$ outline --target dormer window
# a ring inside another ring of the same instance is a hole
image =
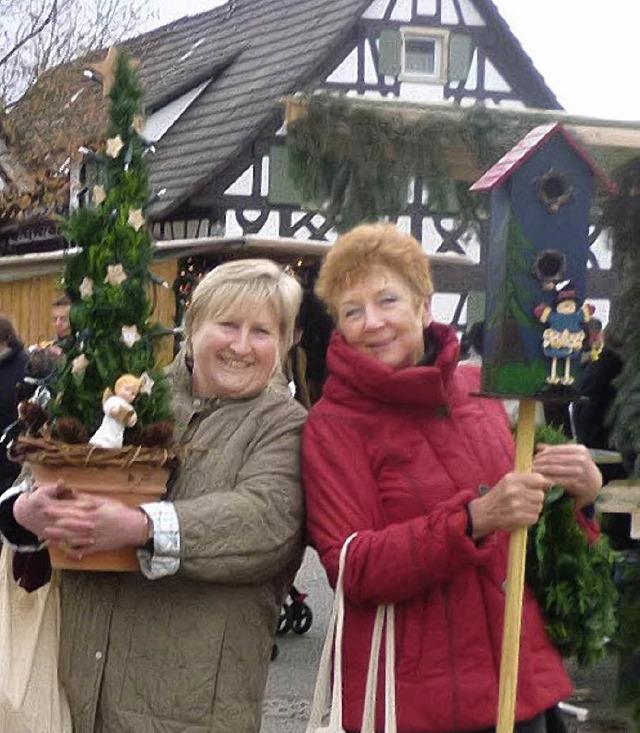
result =
[[[437,75],[439,44],[437,40],[433,38],[406,37],[404,44],[404,70],[408,73],[432,76]]]
[[[431,30],[417,31],[413,29],[402,29],[402,76],[406,78],[434,81],[444,81],[446,77],[446,54],[448,38],[448,34],[443,31]]]
[[[475,49],[472,37],[465,33],[451,32],[437,28],[408,26],[403,28],[384,28],[380,31],[378,71],[383,77],[397,77],[406,82],[439,83],[465,81],[469,73]]]
[[[94,198],[96,191],[96,186],[103,183],[104,179],[104,172],[103,163],[95,156],[82,154],[82,157],[78,157],[71,162],[70,169],[70,200],[69,205],[71,210],[87,207],[95,207],[97,203]]]

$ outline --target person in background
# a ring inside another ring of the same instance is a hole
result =
[[[170,482],[165,500],[130,508],[114,500],[81,496],[66,498],[61,482],[31,486],[27,478],[0,497],[0,530],[7,541],[23,550],[39,548],[44,540],[64,546],[72,558],[129,546],[138,548],[140,573],[63,572],[61,584],[60,676],[69,700],[75,733],[144,733],[152,731],[196,731],[200,733],[259,733],[264,690],[279,611],[302,557],[303,499],[299,476],[300,433],[307,411],[290,395],[281,367],[292,344],[294,324],[302,294],[298,282],[269,260],[237,260],[219,266],[199,282],[186,317],[185,341],[170,370],[173,412],[183,458]]]
[[[71,301],[66,295],[57,299],[53,302],[52,313],[52,319],[55,332],[55,342],[61,342],[68,338],[72,332],[70,319]]]
[[[514,473],[514,443],[501,401],[471,396],[480,388],[478,366],[458,366],[459,344],[453,328],[433,321],[431,311],[432,284],[428,258],[418,241],[389,224],[367,224],[356,228],[337,240],[322,266],[316,288],[337,324],[328,352],[329,375],[322,397],[311,411],[303,433],[303,471],[309,540],[318,552],[332,585],[336,581],[340,551],[347,537],[357,532],[348,549],[344,578],[345,593],[343,724],[347,732],[360,729],[373,622],[378,604],[395,604],[396,625],[396,707],[399,733],[457,733],[493,731],[496,724],[509,531],[537,522],[547,489],[561,483],[575,499],[576,519],[591,537],[598,536],[592,508],[601,486],[601,476],[584,445],[539,446],[531,473]],[[524,590],[516,733],[550,733],[556,704],[570,696],[572,687],[559,654],[548,639],[542,612],[531,592]],[[383,730],[383,710],[379,704],[375,730]],[[378,701],[383,699],[383,675],[379,675]]]
[[[578,386],[580,399],[571,404],[571,419],[576,439],[590,448],[611,450],[609,442],[611,427],[609,413],[617,392],[614,382],[623,370],[621,351],[622,345],[609,327],[603,331],[603,347],[597,359],[589,362],[584,366],[580,382]],[[628,477],[623,464],[608,464],[601,468],[606,481]]]
[[[46,347],[53,358],[60,358],[63,353],[64,347],[67,342],[72,336],[72,328],[70,320],[70,315],[72,303],[69,297],[65,295],[56,299],[52,305],[52,320],[55,333],[54,339],[50,342],[40,345]]]
[[[285,372],[286,376],[289,381],[289,388],[295,398],[308,410],[311,406],[311,401],[306,377],[307,369],[307,356],[301,344],[301,340],[303,333],[301,326],[297,322],[294,332],[294,343],[290,350],[287,358]]]
[[[589,448],[607,450],[612,450],[609,440],[611,431],[610,412],[617,392],[615,381],[623,370],[622,345],[608,326],[603,333],[603,347],[597,360],[588,362],[584,367],[578,389],[581,397],[570,405],[571,423],[575,438]],[[602,523],[603,529],[610,539],[614,548],[618,550],[638,550],[640,542],[630,539],[631,519],[630,514],[605,514]],[[635,456],[624,456],[620,463],[603,464],[600,468],[605,484],[610,481],[626,479],[632,471]],[[627,458],[627,466],[622,462]]]
[[[18,385],[23,379],[28,359],[28,355],[11,319],[5,315],[0,314],[0,435],[17,420]],[[20,466],[7,457],[6,447],[6,440],[1,440],[0,445],[0,492],[11,486],[20,472]]]

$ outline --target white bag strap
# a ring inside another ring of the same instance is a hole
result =
[[[393,604],[386,605],[386,616],[387,620],[386,633],[385,666],[385,733],[397,733],[396,708],[395,663],[395,609]]]
[[[347,550],[350,543],[355,538],[357,533],[353,533],[345,540],[340,553],[338,575],[328,628],[320,660],[319,666],[306,733],[315,733],[322,724],[322,720],[326,712],[329,690],[331,686],[332,655],[334,659],[334,674],[329,725],[327,730],[336,733],[342,732],[342,640],[344,621],[344,602],[343,579]]]
[[[341,549],[338,575],[327,633],[322,651],[309,719],[305,733],[343,733],[342,720],[342,647],[344,620],[344,597],[343,578],[348,546],[358,533],[354,533],[346,539]],[[378,666],[382,633],[386,621],[385,650],[385,733],[396,733],[395,680],[395,629],[393,605],[381,606],[377,608],[373,629],[366,685],[365,702],[361,729],[362,733],[374,733]],[[326,710],[329,688],[331,684],[332,654],[333,652],[333,681],[329,722],[327,727],[322,728],[322,720]]]
[[[382,633],[386,620],[385,638],[385,733],[396,733],[397,729],[395,698],[395,618],[393,605],[380,605],[377,609],[373,630],[366,685],[365,700],[361,733],[375,733],[375,714],[377,691],[378,666]]]

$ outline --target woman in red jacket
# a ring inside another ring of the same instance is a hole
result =
[[[469,396],[478,388],[478,368],[458,366],[458,340],[452,328],[432,321],[430,308],[433,289],[427,257],[417,240],[389,224],[361,225],[339,239],[323,264],[316,289],[334,317],[336,328],[328,352],[329,377],[322,398],[311,411],[303,436],[303,465],[310,541],[318,551],[331,583],[335,585],[340,550],[346,537],[358,532],[348,551],[344,581],[346,599],[343,726],[352,732],[360,728],[373,618],[377,604],[396,604],[396,705],[399,733],[492,731],[496,721],[509,530],[537,522],[546,490],[557,482],[574,495],[578,518],[588,532],[595,532],[592,504],[602,486],[601,475],[584,446],[567,445],[539,448],[530,474],[513,473],[514,446],[501,402]],[[530,592],[525,589],[516,716],[518,733],[546,733],[545,712],[570,695],[571,685],[559,655],[548,639],[539,607]],[[383,728],[382,694],[378,693],[377,731]]]

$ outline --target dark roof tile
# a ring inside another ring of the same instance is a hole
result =
[[[209,35],[193,53],[205,52],[208,47],[225,45],[232,36],[235,43],[244,45],[242,52],[179,118],[158,143],[151,170],[151,180],[155,189],[167,188],[167,193],[150,213],[157,218],[164,217],[196,190],[210,182],[235,153],[239,152],[247,145],[249,137],[271,122],[275,125],[281,96],[298,88],[314,77],[319,66],[352,30],[370,0],[239,0],[235,5],[235,11],[226,15],[218,11],[198,16],[174,31],[179,36],[167,44],[167,38],[159,35],[166,54],[165,64],[179,66],[176,61],[194,41]],[[211,142],[205,150],[202,146],[203,138]]]

